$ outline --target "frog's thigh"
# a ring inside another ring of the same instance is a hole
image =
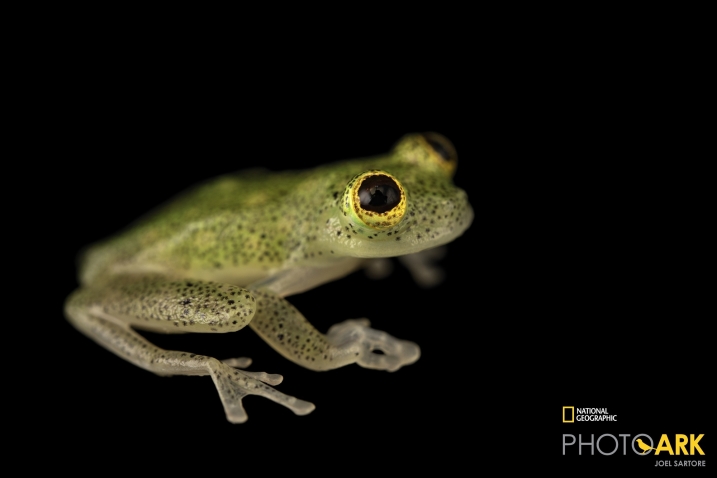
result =
[[[249,291],[234,285],[206,281],[190,280],[174,280],[156,275],[119,275],[98,286],[86,289],[74,300],[76,304],[80,303],[95,315],[129,324],[138,328],[159,332],[170,333],[188,332],[201,333],[232,332],[242,328],[248,324],[255,312],[255,299]]]
[[[273,376],[262,373],[238,371],[214,358],[177,351],[169,351],[157,347],[131,329],[125,319],[132,317],[136,321],[139,317],[131,312],[145,310],[141,305],[160,300],[159,296],[148,293],[142,296],[129,295],[124,297],[117,291],[122,289],[116,282],[115,287],[81,289],[72,294],[66,304],[65,311],[70,322],[79,330],[119,356],[142,368],[163,375],[210,375],[215,383],[229,421],[235,423],[242,423],[248,418],[241,402],[244,396],[252,394],[263,396],[285,406],[300,416],[314,410],[314,405],[279,392],[262,382],[275,384],[281,381],[281,376]],[[166,284],[157,281],[158,290],[165,290]],[[164,296],[167,303],[175,300]],[[194,325],[186,325],[190,331]],[[118,309],[123,312],[113,315]],[[141,287],[148,288],[146,283]]]
[[[273,293],[265,290],[253,290],[257,305],[255,315],[249,326],[254,330],[279,353],[298,364],[313,370],[329,370],[353,363],[367,368],[394,371],[405,365],[415,362],[420,356],[420,348],[414,343],[397,339],[384,332],[369,328],[369,320],[348,320],[331,327],[326,335],[319,333],[289,302]]]

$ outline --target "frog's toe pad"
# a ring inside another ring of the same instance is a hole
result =
[[[240,400],[239,400],[229,406],[225,405],[225,411],[227,419],[230,423],[238,424],[239,423],[244,423],[249,418]]]
[[[243,369],[248,367],[252,364],[252,359],[247,357],[241,357],[237,358],[232,358],[224,360],[222,362],[232,367]]]
[[[418,345],[412,342],[398,339],[384,332],[370,328],[368,319],[346,320],[331,327],[327,334],[328,341],[334,346],[343,351],[353,351],[357,356],[357,362],[360,366],[371,369],[395,371],[405,365],[412,364],[420,358],[420,349]]]

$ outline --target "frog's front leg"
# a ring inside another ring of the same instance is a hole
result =
[[[447,249],[444,245],[414,253],[396,257],[399,261],[409,272],[417,285],[423,288],[431,288],[440,284],[445,279],[445,274],[442,268],[436,264],[446,255]],[[366,275],[371,279],[383,279],[387,277],[392,273],[393,267],[391,259],[385,258],[378,258],[365,260],[364,267]]]
[[[420,356],[420,349],[415,343],[394,338],[387,333],[370,328],[368,319],[348,320],[331,327],[326,335],[320,333],[289,302],[272,292],[263,289],[252,291],[257,300],[257,310],[249,326],[282,355],[300,365],[313,370],[328,370],[354,363],[366,368],[394,371],[405,365],[415,362]]]
[[[254,297],[246,290],[232,285],[198,281],[179,281],[158,277],[123,276],[114,278],[100,286],[78,289],[67,300],[65,310],[68,320],[79,330],[112,352],[138,366],[161,375],[210,375],[215,383],[229,421],[236,424],[246,421],[247,416],[242,404],[243,397],[250,394],[263,396],[285,406],[298,415],[308,414],[315,408],[313,404],[281,393],[265,384],[277,385],[283,377],[259,372],[240,371],[214,358],[178,351],[165,350],[155,346],[133,330],[131,326],[157,331],[170,332],[232,332],[244,327],[252,318],[255,308]],[[248,359],[228,361],[231,365],[247,365]]]
[[[431,288],[437,286],[444,280],[445,274],[442,268],[436,263],[446,256],[447,249],[444,245],[434,248],[426,249],[422,251],[397,257],[400,263],[408,269],[416,284],[423,288]]]

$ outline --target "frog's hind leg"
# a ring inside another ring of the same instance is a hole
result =
[[[157,347],[133,330],[129,324],[144,312],[165,301],[158,309],[168,313],[171,318],[162,320],[173,321],[171,307],[166,303],[179,303],[181,307],[187,306],[185,297],[180,293],[178,297],[166,298],[167,289],[176,289],[177,283],[168,283],[162,280],[142,281],[125,280],[110,287],[91,289],[79,289],[68,298],[65,309],[68,319],[77,329],[117,355],[140,367],[161,375],[210,375],[216,386],[228,420],[233,423],[242,423],[248,418],[241,401],[246,395],[259,395],[285,406],[298,415],[308,414],[315,408],[313,404],[284,394],[266,384],[279,384],[283,378],[279,375],[238,370],[214,358],[178,351],[165,350]],[[220,319],[211,317],[211,306],[207,309],[200,306],[199,310],[206,311],[204,321],[208,323]],[[220,290],[216,284],[204,283],[210,292]],[[230,323],[234,320],[230,314],[222,317]],[[188,324],[184,330],[191,332],[194,324]],[[238,365],[248,365],[246,360],[238,360]],[[198,300],[202,305],[208,302]],[[136,294],[141,289],[144,294]]]

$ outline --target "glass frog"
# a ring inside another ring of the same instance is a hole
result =
[[[470,225],[474,215],[465,193],[451,182],[458,162],[453,144],[437,133],[406,134],[388,154],[346,161],[302,171],[272,172],[253,168],[203,183],[171,201],[116,236],[89,247],[80,258],[79,288],[66,299],[65,316],[75,328],[125,360],[159,375],[211,375],[229,421],[238,424],[248,419],[241,400],[251,394],[266,397],[303,416],[315,408],[312,403],[281,393],[271,386],[282,382],[282,375],[245,371],[251,360],[244,358],[223,360],[182,351],[163,350],[145,339],[136,329],[167,333],[226,333],[249,327],[284,357],[309,369],[321,372],[354,363],[370,369],[394,371],[419,359],[419,346],[371,328],[368,319],[350,319],[333,326],[323,335],[285,298],[340,278],[360,268],[379,276],[386,258],[400,256],[418,283],[430,286],[436,276],[431,266],[437,248],[459,237]]]

